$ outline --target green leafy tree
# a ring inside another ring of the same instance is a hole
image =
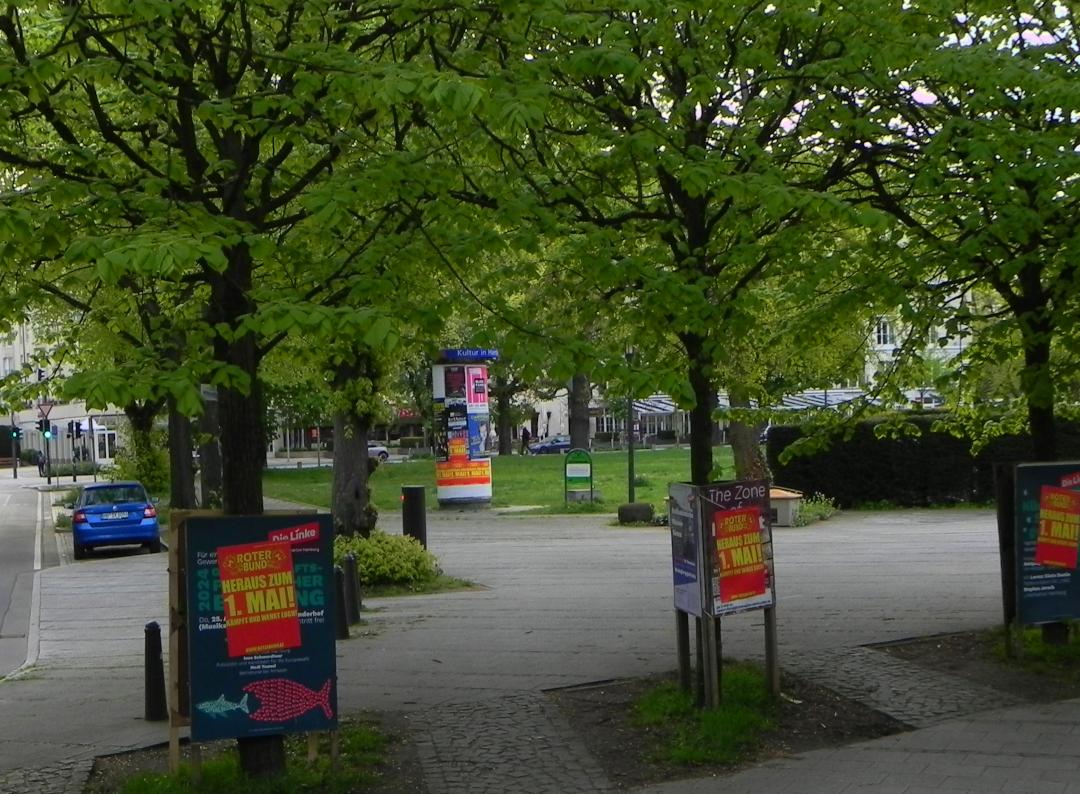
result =
[[[263,356],[291,332],[326,339],[345,334],[377,348],[391,338],[392,324],[385,312],[365,308],[358,295],[405,289],[394,273],[360,267],[360,260],[389,262],[401,236],[412,227],[428,192],[429,160],[402,143],[412,129],[430,129],[441,113],[451,118],[467,114],[476,93],[461,78],[433,76],[429,53],[435,46],[451,52],[461,40],[449,9],[409,3],[378,5],[271,0],[261,3],[90,0],[80,3],[8,4],[0,14],[0,162],[18,177],[0,212],[0,243],[12,272],[35,267],[60,279],[64,268],[78,268],[107,288],[128,289],[135,278],[198,292],[199,317],[183,329],[209,362],[203,381],[218,386],[224,510],[230,514],[261,513],[264,403],[258,375]],[[242,766],[253,775],[282,767],[280,740],[242,742]],[[19,308],[35,297],[17,284],[6,297],[7,308]],[[142,380],[168,379],[172,370],[147,369]],[[311,243],[322,237],[336,244],[332,252]]]
[[[912,315],[931,318],[958,333],[977,319],[964,297],[980,289],[993,291],[998,305],[978,323],[979,344],[969,352],[965,378],[979,381],[984,362],[996,368],[1009,359],[1022,358],[1018,384],[1024,400],[1017,404],[1030,431],[1036,457],[1052,459],[1056,456],[1055,410],[1060,390],[1075,391],[1077,275],[1080,235],[1075,219],[1080,203],[1080,160],[1077,156],[1076,118],[1080,110],[1080,48],[1074,8],[1066,4],[1033,0],[1009,4],[971,3],[962,12],[945,2],[921,2],[896,30],[882,32],[879,68],[849,94],[849,102],[874,106],[874,127],[867,128],[867,164],[852,181],[853,191],[892,215],[899,225],[891,236],[900,264],[892,275]],[[994,401],[972,407],[998,411],[1009,405]]]
[[[658,385],[691,407],[691,477],[705,483],[712,472],[712,431],[722,365],[730,358],[728,340],[744,332],[736,306],[753,282],[804,248],[812,230],[847,216],[847,210],[828,193],[860,154],[833,122],[853,115],[830,98],[827,90],[853,62],[863,17],[851,10],[827,10],[786,3],[725,6],[697,3],[626,2],[581,12],[534,3],[520,4],[506,13],[506,38],[522,48],[492,69],[493,101],[482,119],[509,177],[504,181],[515,194],[495,198],[508,228],[528,221],[542,234],[554,229],[581,279],[576,296],[591,295],[638,332],[643,350],[663,350],[663,337],[678,338],[681,356],[649,359]],[[573,344],[561,355],[573,361]]]

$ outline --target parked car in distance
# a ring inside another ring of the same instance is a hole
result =
[[[570,438],[568,435],[555,435],[534,443],[529,446],[529,450],[530,454],[545,454],[566,453],[571,449]]]
[[[370,457],[375,457],[381,461],[386,461],[389,457],[388,448],[384,445],[374,442],[368,442],[368,453]]]
[[[138,544],[146,546],[151,553],[161,552],[160,531],[156,507],[141,483],[133,481],[92,483],[83,486],[73,507],[72,526],[75,559],[83,559],[93,547],[104,546]]]

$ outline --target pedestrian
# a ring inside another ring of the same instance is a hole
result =
[[[39,476],[45,476],[45,463],[46,461],[44,453],[40,450],[35,450],[35,461],[37,465]]]
[[[528,454],[529,444],[531,437],[530,431],[527,427],[523,427],[521,434],[521,454],[523,455]]]

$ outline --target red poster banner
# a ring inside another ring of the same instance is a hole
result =
[[[761,510],[757,507],[748,507],[715,513],[714,519],[716,566],[719,577],[719,594],[721,603],[728,603],[765,594],[767,585],[766,564],[763,553]]]
[[[1078,560],[1078,538],[1080,538],[1080,492],[1058,487],[1043,485],[1040,490],[1039,523],[1034,562],[1041,565],[1060,568],[1076,569]]]
[[[217,558],[224,608],[228,657],[239,657],[293,648],[301,646],[299,619],[291,547],[288,540],[245,544],[218,548]]]

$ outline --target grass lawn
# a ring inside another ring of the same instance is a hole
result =
[[[564,512],[564,455],[520,456],[493,457],[493,506],[534,505],[552,511]],[[690,480],[689,448],[664,449],[635,451],[635,501],[651,503],[661,513],[669,482]],[[437,507],[434,460],[427,459],[381,465],[373,475],[371,485],[374,503],[380,511],[399,511],[401,486],[424,485],[429,509]],[[315,469],[271,469],[264,474],[265,496],[329,508],[332,472],[329,468]],[[602,511],[611,512],[628,498],[627,455],[625,451],[593,452],[594,487],[603,496]],[[730,446],[714,447],[714,462],[720,464],[725,477],[733,476],[733,462]],[[592,505],[570,508],[596,510]]]

